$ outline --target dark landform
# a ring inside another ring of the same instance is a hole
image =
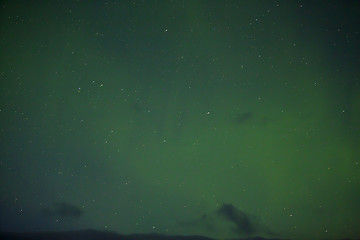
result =
[[[98,231],[89,229],[89,230],[68,231],[58,232],[27,232],[22,233],[8,232],[4,232],[0,233],[0,239],[5,240],[215,240],[215,239],[202,236],[174,236],[158,234],[153,233],[147,234],[136,234],[124,235],[109,231]],[[227,239],[230,240],[286,240],[288,239],[274,238],[252,237],[250,238],[245,238]],[[340,239],[343,240],[352,240],[350,239]]]
[[[8,232],[0,233],[0,239],[5,240],[215,240],[215,239],[202,236],[174,236],[158,234],[137,234],[125,235],[112,232],[108,231],[84,230],[80,230],[78,231],[49,232],[40,232],[18,233],[10,233]],[[259,237],[255,237],[251,238],[244,238],[230,239],[233,240],[286,240],[284,239],[277,239],[271,238],[271,239]]]

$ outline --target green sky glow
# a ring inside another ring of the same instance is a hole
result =
[[[36,3],[25,1],[2,1],[0,17],[0,97],[0,152],[0,230],[13,231],[62,230],[89,228],[127,233],[199,234],[219,238],[242,237],[248,235],[232,231],[234,224],[215,214],[223,204],[229,204],[260,221],[259,228],[254,234],[267,236],[265,229],[270,229],[276,236],[294,238],[334,238],[359,237],[360,207],[360,135],[359,32],[358,28],[360,7],[357,2],[342,2],[222,1],[60,1]],[[212,230],[204,228],[200,219],[204,214],[212,220]],[[67,212],[59,206],[80,210],[81,216]]]

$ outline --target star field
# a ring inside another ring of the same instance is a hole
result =
[[[0,231],[52,231],[86,229],[107,230],[125,234],[154,232],[175,235],[201,235],[220,239],[258,236],[300,239],[342,239],[359,237],[360,207],[360,79],[359,20],[360,6],[358,2],[310,1],[117,1],[58,1],[32,3],[27,1],[1,2],[0,7],[0,225]]]

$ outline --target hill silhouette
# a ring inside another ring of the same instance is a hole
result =
[[[30,232],[24,233],[6,232],[0,233],[0,239],[5,240],[69,240],[216,240],[214,239],[202,236],[174,236],[158,234],[135,234],[125,235],[107,231],[85,230],[80,230],[78,231],[49,232]],[[258,237],[248,238],[231,239],[234,240],[285,240],[283,239],[270,239]]]

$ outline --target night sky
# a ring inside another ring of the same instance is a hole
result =
[[[360,235],[360,3],[355,1],[148,1],[0,1],[0,231],[53,231],[83,229],[107,230],[127,234],[133,233],[196,234],[216,238],[228,238],[256,236],[298,238],[354,238]]]

